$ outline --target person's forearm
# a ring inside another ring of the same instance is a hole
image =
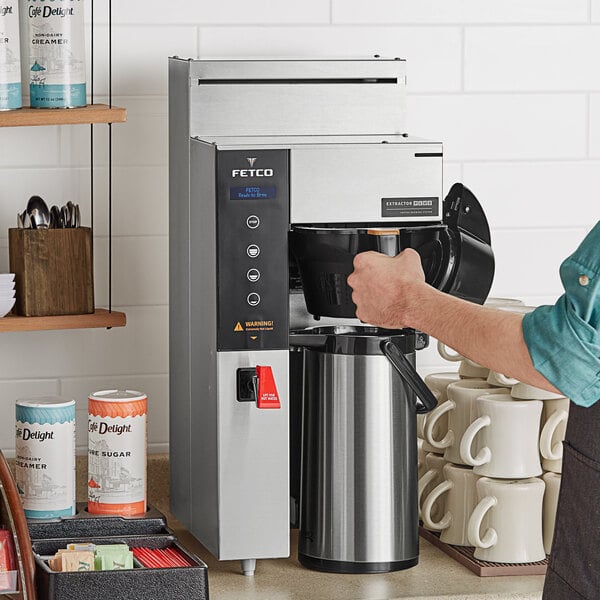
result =
[[[534,367],[522,334],[521,314],[489,308],[463,301],[441,292],[429,286],[422,286],[414,300],[415,311],[410,311],[409,319],[412,326],[431,335],[469,359],[507,376],[540,388],[559,393]]]

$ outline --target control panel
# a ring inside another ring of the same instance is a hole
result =
[[[218,309],[217,350],[267,350],[288,348],[288,250],[287,243],[289,223],[289,150],[222,150],[217,152],[217,261]]]

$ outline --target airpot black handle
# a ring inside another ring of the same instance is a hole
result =
[[[395,342],[389,339],[384,339],[380,345],[382,351],[399,374],[409,385],[417,396],[416,413],[425,413],[434,409],[437,405],[437,400],[401,350]]]

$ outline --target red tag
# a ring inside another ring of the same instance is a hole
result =
[[[258,378],[257,408],[261,409],[274,408],[278,409],[281,408],[279,397],[272,371],[271,366],[257,366],[256,370]]]

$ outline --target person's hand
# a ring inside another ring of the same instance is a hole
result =
[[[348,276],[347,283],[353,290],[352,299],[357,307],[357,316],[361,321],[377,326],[393,329],[411,326],[412,312],[418,301],[419,292],[426,284],[419,254],[414,249],[406,249],[393,258],[377,252],[364,252],[355,256],[353,273]]]

